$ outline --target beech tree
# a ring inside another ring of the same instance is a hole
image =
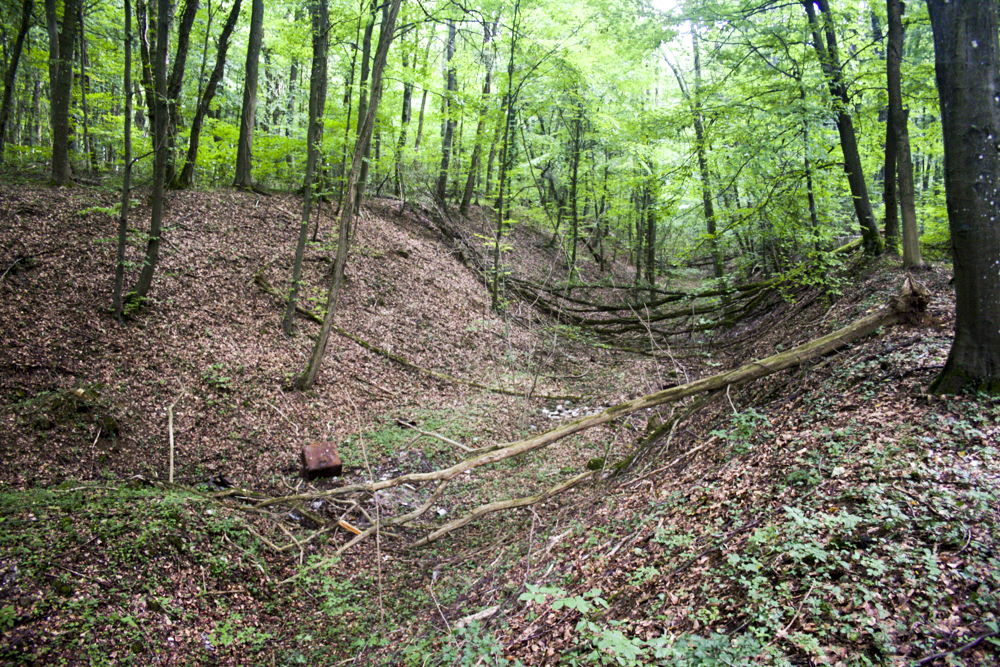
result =
[[[63,15],[61,29],[57,28],[55,0],[46,0],[46,10],[49,27],[50,47],[50,74],[54,75],[51,80],[50,106],[52,146],[51,181],[52,185],[66,185],[72,183],[72,175],[69,150],[70,142],[70,105],[72,94],[73,70],[73,48],[78,21],[77,16],[81,0],[65,0],[63,7]]]
[[[263,35],[263,15],[264,11],[263,0],[252,0],[250,27],[250,38],[248,43],[239,139],[236,163],[236,173],[233,186],[238,188],[249,189],[253,188],[252,167],[253,141],[257,99],[258,67]]]
[[[8,120],[13,99],[13,92],[17,70],[26,36],[30,27],[33,4],[33,0],[23,0],[21,19],[20,27],[11,52],[7,69],[4,78],[4,85],[2,101],[0,105],[0,163],[3,162],[4,149]]]
[[[931,393],[952,394],[965,390],[1000,394],[1000,224],[997,219],[1000,184],[1000,96],[1000,47],[998,41],[998,11],[996,2],[928,0],[935,50],[935,67],[944,136],[945,182],[955,277],[956,305],[955,339],[945,366],[930,388]]]

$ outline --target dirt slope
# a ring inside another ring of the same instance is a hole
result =
[[[0,660],[30,664],[367,664],[371,665],[578,664],[911,664],[941,651],[959,664],[996,665],[997,564],[1000,473],[996,451],[1000,403],[966,397],[927,399],[922,393],[950,345],[950,292],[943,267],[917,277],[930,284],[941,329],[896,327],[818,363],[732,391],[682,425],[623,478],[610,478],[529,509],[487,517],[430,549],[405,551],[413,527],[388,532],[337,559],[330,556],[350,535],[316,529],[342,515],[362,527],[365,516],[417,503],[422,488],[366,500],[360,508],[319,502],[291,511],[250,511],[229,501],[341,484],[298,477],[298,448],[321,438],[339,442],[351,482],[437,468],[460,454],[444,441],[416,440],[394,421],[399,417],[475,446],[507,441],[554,425],[580,404],[536,398],[540,394],[586,394],[591,407],[650,392],[682,377],[694,379],[824,334],[888,300],[903,278],[887,261],[851,268],[838,301],[807,290],[699,346],[687,339],[657,361],[613,352],[513,301],[503,320],[490,313],[488,292],[451,251],[427,216],[387,200],[372,203],[359,222],[336,325],[418,365],[482,384],[534,391],[531,401],[430,378],[335,336],[315,391],[296,393],[290,383],[304,365],[317,326],[301,318],[291,340],[280,333],[281,305],[252,281],[256,272],[284,291],[297,223],[296,198],[229,192],[171,193],[162,261],[149,305],[122,328],[110,319],[115,192],[20,187],[0,191],[0,607]],[[551,449],[468,476],[434,510],[439,522],[476,503],[533,493],[585,468],[592,458],[620,459],[653,422],[671,416],[667,407],[582,434]],[[544,237],[521,225],[512,236],[511,270],[541,279],[565,259]],[[305,304],[321,309],[335,222],[323,217],[320,243],[308,249]],[[173,405],[177,488],[163,483],[168,469],[167,406]],[[479,218],[464,228],[469,237],[490,231]],[[138,208],[131,223],[140,231],[149,212]]]

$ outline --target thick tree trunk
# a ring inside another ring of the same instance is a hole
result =
[[[164,207],[164,191],[169,149],[167,142],[168,113],[166,92],[167,86],[167,59],[171,19],[170,13],[172,8],[170,0],[158,0],[156,48],[152,63],[155,91],[153,126],[154,130],[153,144],[155,152],[154,156],[153,183],[151,198],[151,221],[144,262],[137,283],[129,297],[141,303],[151,287],[160,248]]]
[[[250,35],[248,43],[243,101],[241,114],[240,133],[237,150],[236,171],[233,187],[247,189],[253,189],[252,170],[252,154],[257,98],[259,59],[263,35],[263,0],[252,0],[250,27]]]
[[[402,56],[402,70],[411,69],[410,75],[404,75],[405,80],[403,90],[401,115],[400,120],[400,130],[396,146],[394,177],[394,192],[397,197],[404,198],[404,184],[403,173],[408,130],[412,114],[412,96],[414,84],[411,78],[416,67],[416,61],[410,63],[408,51],[404,48]],[[414,40],[419,42],[419,35]]]
[[[447,192],[447,182],[455,125],[454,95],[457,90],[456,79],[456,69],[451,65],[455,50],[456,28],[454,20],[448,19],[448,38],[445,50],[445,57],[447,69],[446,80],[446,91],[444,99],[445,111],[445,128],[442,143],[442,155],[436,187],[436,197],[443,205]]]
[[[238,19],[241,7],[241,0],[234,0],[233,6],[220,34],[215,65],[204,91],[201,96],[191,125],[189,143],[185,160],[183,167],[172,186],[178,189],[184,189],[192,187],[194,183],[194,171],[197,159],[201,131],[212,101],[224,74],[226,59],[232,33]]]
[[[374,128],[375,120],[382,92],[382,76],[393,35],[401,0],[392,0],[385,17],[372,70],[371,96],[367,111],[360,125],[361,130],[355,146],[347,191],[348,202],[355,201],[363,161],[369,147]],[[310,359],[304,372],[297,380],[298,389],[305,390],[311,388],[315,382],[327,345],[342,285],[354,212],[352,205],[342,206],[338,243],[338,250],[334,266],[334,275],[328,295],[326,312],[319,336]]]
[[[371,55],[373,37],[377,11],[379,4],[377,0],[372,0],[370,18],[365,30],[362,47],[360,77],[359,81],[360,89],[359,96],[357,133],[359,138],[362,130],[363,120],[367,115],[369,100],[369,78],[372,74],[371,69],[372,60]],[[367,185],[368,179],[370,147],[371,143],[369,139],[359,172],[357,187],[352,198],[348,200],[353,209],[353,216],[358,216]]]
[[[4,89],[2,102],[0,102],[0,164],[3,164],[4,149],[7,132],[8,121],[13,99],[13,92],[19,60],[23,49],[23,45],[30,26],[33,0],[23,0],[21,24],[11,53],[7,69],[4,78]]]
[[[63,10],[62,28],[55,43],[58,45],[54,67],[56,76],[51,86],[52,163],[51,181],[52,185],[66,185],[71,183],[72,177],[69,154],[70,116],[69,110],[72,94],[73,66],[72,59],[77,21],[77,14],[81,0],[65,0]]]
[[[132,83],[131,70],[132,64],[131,25],[132,21],[130,0],[124,3],[125,25],[123,86],[125,94],[125,108],[123,128],[124,140],[124,173],[123,178],[121,208],[119,217],[115,277],[113,292],[113,311],[115,319],[121,321],[123,312],[123,299],[125,256],[127,241],[128,215],[130,203],[130,192],[132,161]]]
[[[998,11],[996,2],[951,2],[947,0],[928,0],[935,47],[936,77],[942,117],[947,205],[954,261],[956,301],[955,339],[945,367],[929,388],[932,393],[953,394],[965,390],[1000,394],[1000,274],[997,264],[1000,259],[1000,224],[997,220],[997,194],[1000,189],[1000,154],[996,148],[1000,131],[1000,105],[996,99],[1000,88],[1000,46],[998,42]]]
[[[827,0],[802,0],[810,25],[813,43],[828,83],[828,87],[837,107],[837,124],[848,182],[866,253],[873,256],[881,253],[883,246],[871,205],[850,110],[850,102],[843,76],[832,18]],[[818,6],[824,18],[823,33],[827,39],[824,44],[814,6]]]
[[[327,88],[327,79],[329,18],[327,0],[315,0],[310,5],[313,34],[313,55],[310,80],[309,123],[307,138],[307,158],[305,178],[303,188],[303,207],[301,225],[294,256],[290,292],[282,327],[286,334],[290,333],[295,315],[305,247],[307,241],[312,201],[314,196],[314,176],[319,158],[323,135],[323,119]]]

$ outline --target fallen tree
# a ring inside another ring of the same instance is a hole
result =
[[[436,540],[480,517],[496,511],[529,505],[562,492],[591,477],[590,473],[581,474],[532,496],[480,505],[464,515],[441,526],[429,526],[412,523],[429,510],[451,480],[473,469],[541,449],[568,436],[621,418],[646,409],[679,401],[685,398],[737,387],[780,371],[794,367],[842,348],[880,328],[902,322],[921,323],[927,320],[926,309],[930,297],[922,286],[907,278],[900,294],[883,307],[843,328],[788,350],[763,359],[752,361],[735,369],[634,399],[535,436],[511,443],[469,450],[474,455],[449,467],[427,472],[405,474],[391,479],[353,484],[314,493],[299,494],[257,501],[252,507],[259,509],[278,504],[295,504],[319,499],[355,495],[370,495],[399,486],[433,483],[435,488],[429,499],[415,510],[402,516],[373,520],[370,526],[341,548],[338,553],[384,528],[402,525],[427,532],[424,536],[412,542],[410,546],[421,546]],[[671,431],[676,425],[677,419],[668,424]]]

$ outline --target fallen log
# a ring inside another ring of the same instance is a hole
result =
[[[257,509],[275,504],[360,493],[372,494],[378,491],[403,485],[430,482],[445,483],[470,470],[543,448],[568,436],[621,418],[645,409],[677,401],[687,397],[741,385],[786,369],[794,367],[842,348],[882,327],[902,322],[916,323],[925,321],[929,295],[923,287],[908,278],[904,284],[902,292],[887,305],[843,328],[788,350],[763,359],[753,361],[738,368],[631,400],[533,437],[487,449],[482,453],[449,467],[429,472],[406,474],[392,479],[348,485],[320,492],[267,499],[256,504]],[[487,513],[508,507],[518,507],[531,502],[533,498],[547,498],[581,481],[583,475],[569,480],[569,486],[559,485],[536,497],[483,505],[468,513],[461,519],[435,529],[413,545],[425,544]],[[411,512],[406,519],[411,520],[424,513]],[[366,536],[374,533],[378,524],[362,534]],[[385,525],[394,525],[392,519],[385,519]],[[359,542],[360,534],[351,543]]]

